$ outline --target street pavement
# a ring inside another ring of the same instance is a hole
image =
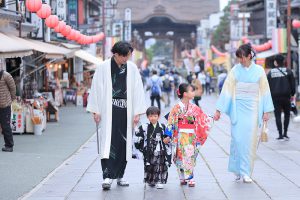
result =
[[[61,108],[59,114],[60,118],[59,122],[47,123],[46,129],[41,136],[36,136],[32,134],[14,135],[15,146],[13,153],[7,153],[0,151],[0,200],[14,200],[33,189],[38,184],[62,163],[79,149],[95,132],[95,127],[92,119],[91,114],[86,113],[84,108],[69,105],[69,106]],[[3,138],[1,133],[0,140],[3,144]]]
[[[115,181],[110,191],[103,191],[101,187],[102,178],[100,161],[97,152],[95,135],[72,156],[30,192],[24,195],[22,199],[35,200],[99,200],[103,199],[108,200],[150,200],[154,199],[173,200],[239,200],[243,199],[250,200],[263,200],[267,199],[280,200],[300,200],[300,131],[299,133],[300,124],[296,124],[291,122],[289,131],[290,141],[278,141],[275,139],[278,135],[276,130],[274,117],[272,115],[269,125],[269,143],[260,143],[253,173],[254,184],[247,184],[234,181],[234,176],[227,171],[230,141],[230,120],[224,115],[219,122],[215,122],[207,141],[201,150],[195,171],[196,186],[193,189],[186,186],[180,186],[178,177],[174,164],[169,170],[169,179],[164,189],[160,190],[148,186],[143,183],[143,164],[142,160],[130,160],[127,166],[125,177],[130,183],[129,187],[118,187]],[[213,95],[211,96],[204,96],[201,102],[202,109],[207,113],[213,115],[217,97]],[[163,109],[164,114],[171,108]],[[147,120],[144,116],[142,121]]]

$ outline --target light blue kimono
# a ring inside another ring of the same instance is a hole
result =
[[[233,67],[228,76],[225,82],[216,106],[217,110],[227,114],[231,120],[231,140],[229,164],[229,171],[242,176],[246,175],[251,176],[253,169],[258,140],[258,127],[261,126],[263,114],[268,112],[272,112],[274,109],[269,87],[266,75],[264,69],[260,66],[252,63],[248,69],[239,64]]]

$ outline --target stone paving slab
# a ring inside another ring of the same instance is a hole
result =
[[[298,200],[300,195],[300,147],[298,141],[300,141],[299,124],[291,123],[290,132],[291,140],[282,142],[275,140],[277,134],[273,116],[268,128],[273,132],[269,136],[270,141],[267,143],[261,143],[258,149],[253,175],[254,183],[250,184],[246,184],[234,181],[234,176],[227,171],[229,147],[230,143],[230,123],[228,117],[222,116],[221,120],[215,124],[205,145],[201,149],[195,172],[196,187],[194,188],[179,185],[179,179],[174,164],[169,170],[169,177],[168,182],[163,190],[158,190],[143,183],[143,162],[140,160],[131,160],[128,164],[126,171],[125,177],[130,183],[130,187],[121,188],[114,182],[110,191],[102,191],[101,186],[102,177],[100,161],[96,152],[96,142],[94,137],[54,174],[42,183],[24,199],[35,200],[54,200],[58,199],[75,200],[79,199],[90,200],[119,200],[117,199],[144,200],[160,199],[169,200],[198,200],[202,199],[209,200],[224,200],[228,199],[233,200],[247,199],[264,200],[270,199],[277,200]],[[203,110],[209,114],[213,114],[216,98],[212,96],[205,96],[201,102]]]

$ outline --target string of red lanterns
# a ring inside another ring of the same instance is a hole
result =
[[[59,20],[58,16],[54,15],[51,15],[51,8],[48,4],[44,4],[43,5],[42,0],[26,0],[26,2],[25,2],[27,10],[33,13],[36,13],[39,18],[45,19],[45,23],[49,28],[54,29],[54,31],[61,34],[69,40],[72,40],[80,44],[89,44],[96,43],[104,39],[106,35],[102,32],[96,35],[90,36],[85,35],[80,33],[80,31],[73,29],[68,25],[67,26],[65,22]]]
[[[219,51],[214,45],[211,45],[211,48],[213,52],[219,56],[226,56],[227,54]]]
[[[272,48],[272,42],[270,39],[269,41],[264,43],[260,45],[253,45],[252,43],[252,47],[256,50],[254,51],[260,52],[268,50]],[[242,37],[242,42],[245,44],[250,43],[250,40],[246,37]]]

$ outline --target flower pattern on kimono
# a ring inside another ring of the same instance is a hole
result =
[[[193,145],[187,145],[184,147],[185,155],[188,157],[190,157],[194,155],[195,151],[195,149]]]
[[[194,163],[191,158],[192,157],[184,157],[183,159],[183,163],[186,171],[187,170],[192,171],[194,167]]]

